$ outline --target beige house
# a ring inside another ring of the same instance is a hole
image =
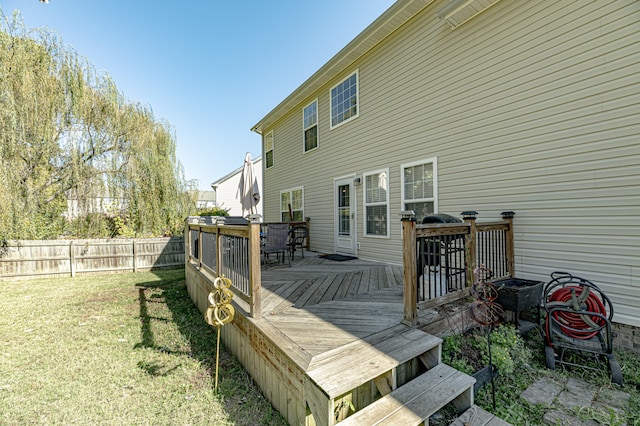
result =
[[[522,278],[548,280],[551,271],[569,271],[599,284],[616,306],[615,322],[640,327],[640,2],[632,0],[567,1],[425,0],[399,0],[341,51],[255,125],[252,130],[263,136],[263,210],[267,221],[282,220],[291,204],[294,216],[311,218],[312,250],[356,255],[364,259],[402,263],[400,211],[415,210],[419,218],[434,212],[458,215],[465,210],[477,210],[479,220],[496,218],[501,211],[515,210],[516,275]]]

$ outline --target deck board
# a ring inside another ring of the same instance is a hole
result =
[[[295,343],[306,354],[316,355],[377,333],[400,324],[404,314],[402,300],[402,281],[396,278],[402,276],[402,266],[358,260],[338,262],[320,258],[311,253],[303,258],[296,258],[291,267],[283,265],[262,270],[264,320]]]

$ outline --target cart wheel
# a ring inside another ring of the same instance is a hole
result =
[[[610,369],[611,370],[612,382],[620,386],[623,386],[623,378],[621,368],[618,362],[615,358],[613,354],[608,354],[607,357]]]
[[[552,369],[550,370],[555,370],[555,353],[553,347],[545,345],[545,352],[546,364],[547,368]]]

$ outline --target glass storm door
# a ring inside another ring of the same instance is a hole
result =
[[[335,218],[336,222],[335,231],[335,249],[336,253],[356,255],[355,208],[355,195],[353,185],[353,178],[340,179],[335,181]]]

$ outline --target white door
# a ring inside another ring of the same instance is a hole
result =
[[[335,249],[336,253],[356,255],[355,202],[355,194],[353,184],[353,177],[336,179],[334,184],[335,206]]]

